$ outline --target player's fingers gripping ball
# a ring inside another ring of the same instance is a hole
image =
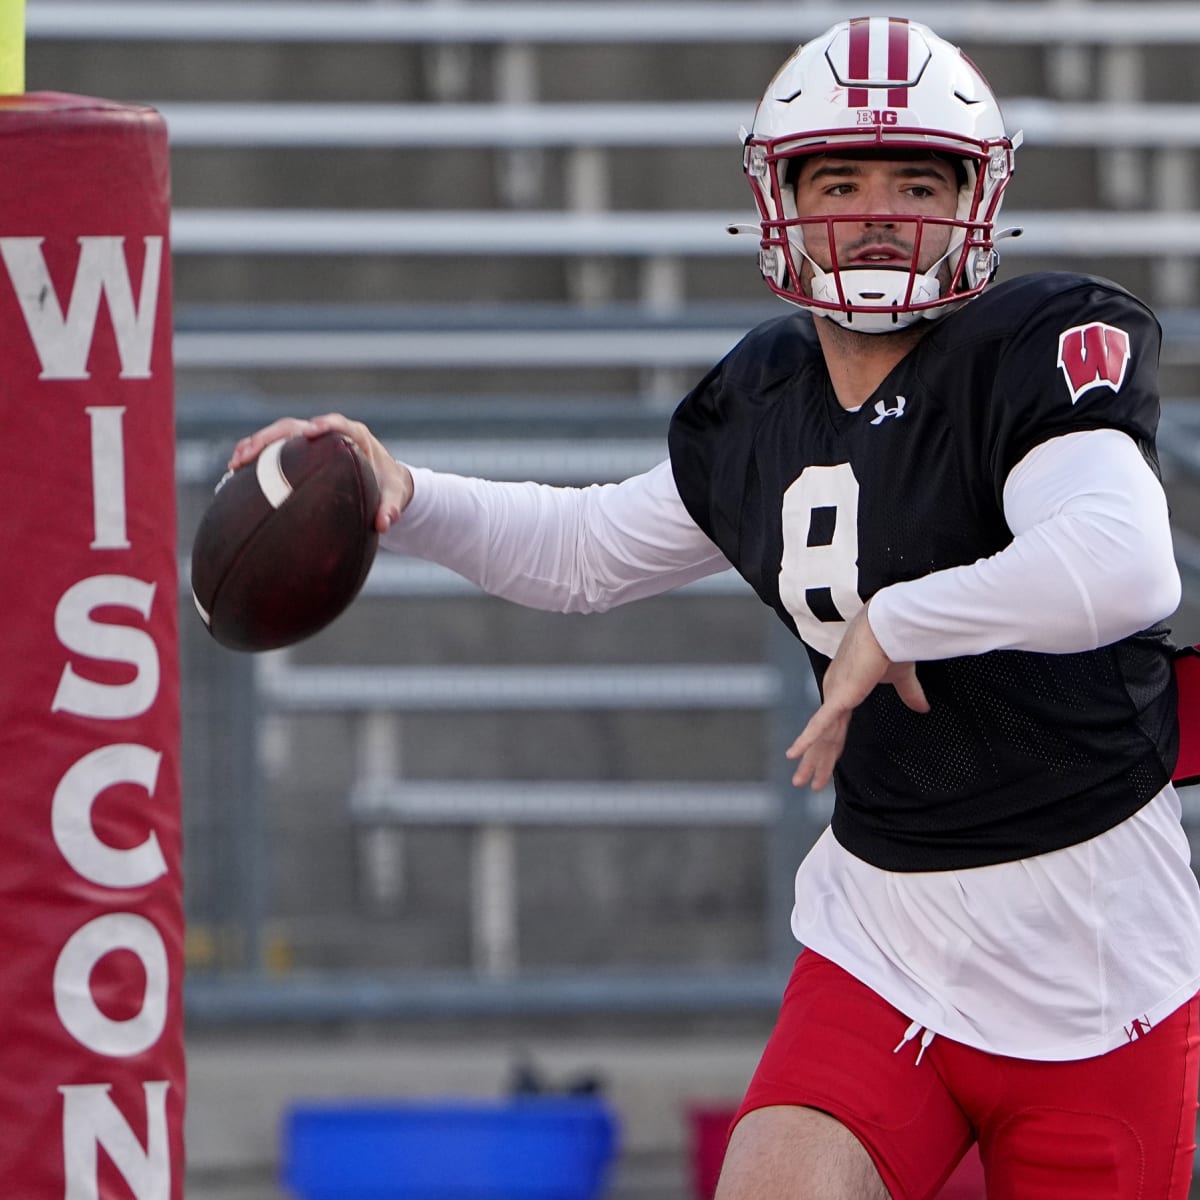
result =
[[[311,438],[300,436],[271,442],[253,462],[224,476],[197,528],[192,550],[192,592],[197,609],[213,637],[229,649],[261,652],[293,644],[321,630],[342,613],[360,591],[375,557],[379,537],[373,526],[381,495],[374,472],[359,449],[348,439],[334,432]]]

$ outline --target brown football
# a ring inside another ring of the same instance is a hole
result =
[[[314,438],[297,437],[270,443],[254,462],[224,477],[199,523],[192,547],[191,582],[195,605],[213,637],[227,648],[244,651],[263,651],[293,644],[321,630],[344,611],[361,589],[375,557],[378,539],[373,522],[379,502],[379,488],[370,465],[352,441],[327,432]]]

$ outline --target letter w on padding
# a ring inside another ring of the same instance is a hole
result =
[[[41,237],[0,237],[0,252],[41,364],[40,379],[81,380],[90,378],[87,363],[95,333],[101,295],[105,297],[116,339],[122,378],[149,378],[162,262],[162,236],[146,236],[140,287],[136,303],[124,248],[125,238],[116,236],[78,237],[81,252],[65,317],[43,254]]]

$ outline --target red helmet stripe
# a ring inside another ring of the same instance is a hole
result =
[[[854,18],[850,22],[848,61],[848,77],[852,80],[867,80],[870,76],[870,18]],[[868,90],[864,88],[848,88],[847,93],[847,102],[849,107],[861,108],[869,106]]]
[[[888,79],[892,81],[901,80],[907,81],[909,77],[909,22],[902,18],[893,18],[889,20],[888,45]],[[888,108],[907,108],[907,88],[891,88],[888,92]]]

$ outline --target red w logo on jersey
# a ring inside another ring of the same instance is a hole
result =
[[[1076,403],[1082,394],[1093,387],[1106,386],[1115,391],[1119,390],[1123,382],[1131,356],[1129,335],[1123,330],[1100,322],[1073,327],[1060,335],[1057,363],[1062,369],[1071,393],[1072,404]]]

